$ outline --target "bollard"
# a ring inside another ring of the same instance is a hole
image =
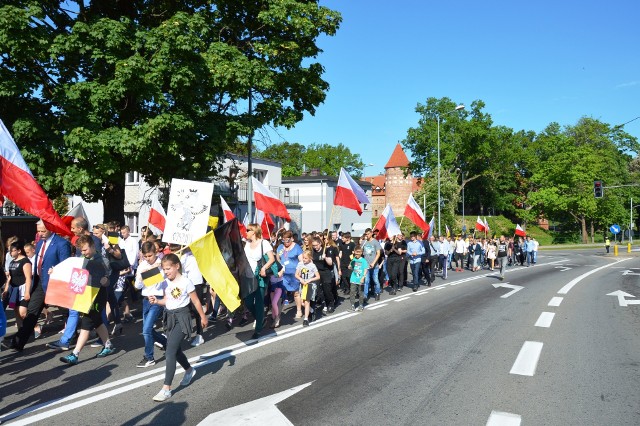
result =
[[[618,256],[618,246],[616,243],[614,246],[614,256]]]
[[[631,253],[631,243],[628,243],[627,246],[627,252],[630,253]]]

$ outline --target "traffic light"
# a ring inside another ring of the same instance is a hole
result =
[[[594,197],[597,198],[602,198],[603,196],[603,188],[602,181],[596,180],[598,181],[594,181]]]

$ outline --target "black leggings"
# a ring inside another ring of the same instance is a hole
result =
[[[166,364],[164,385],[171,386],[171,384],[175,375],[176,365],[176,361],[180,364],[185,371],[191,368],[187,358],[181,348],[181,343],[186,337],[178,323],[167,334],[167,341],[165,354]]]

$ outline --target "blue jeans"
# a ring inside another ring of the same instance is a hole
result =
[[[537,253],[538,253],[537,251],[533,251],[533,262],[534,264],[537,263]]]
[[[534,259],[534,253],[533,251],[529,251],[527,252],[526,253],[527,263],[528,267],[530,264],[535,262]]]
[[[148,361],[154,359],[154,340],[165,346],[167,342],[165,337],[154,329],[155,322],[162,314],[164,310],[164,306],[149,303],[148,298],[144,296],[143,301],[143,327],[142,332],[145,343],[145,357]],[[163,299],[159,296],[156,296],[157,299]]]
[[[371,278],[371,275],[373,275],[374,285],[375,294],[377,295],[381,293],[379,278],[379,265],[377,265],[372,268],[368,269],[365,276],[364,291],[364,297],[367,298],[369,293],[369,286]]]
[[[414,263],[410,263],[411,270],[413,279],[413,287],[415,288],[419,287],[420,281],[420,274],[421,266],[422,266],[420,261],[418,261]]]
[[[71,340],[75,333],[78,325],[79,319],[79,312],[74,310],[70,309],[68,318],[66,324],[65,331],[59,342],[65,345],[69,345]]]

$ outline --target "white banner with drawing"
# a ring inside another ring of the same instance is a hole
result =
[[[193,241],[205,235],[208,222],[214,185],[209,182],[202,182],[178,179],[172,179],[167,215],[166,225],[162,240],[165,242],[183,245],[188,245]]]

